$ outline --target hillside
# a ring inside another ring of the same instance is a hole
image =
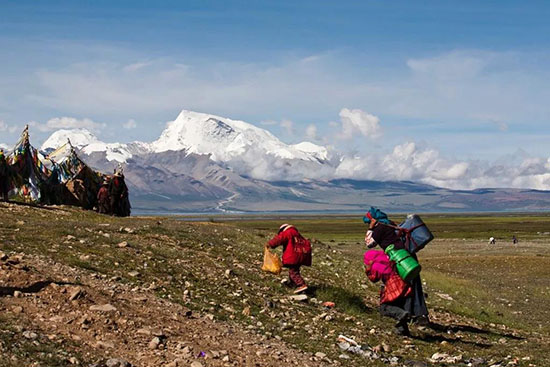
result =
[[[377,309],[377,286],[368,283],[363,273],[360,254],[363,250],[360,222],[327,218],[328,222],[302,219],[296,222],[308,236],[314,237],[314,266],[303,271],[312,288],[306,303],[292,300],[278,277],[260,271],[263,244],[273,233],[274,222],[183,222],[175,218],[113,218],[68,207],[42,208],[0,203],[1,295],[0,349],[4,357],[0,361],[1,366],[39,365],[44,366],[84,365],[109,366],[125,365],[144,366],[321,366],[325,365],[418,366],[436,365],[471,366],[543,366],[548,364],[549,332],[547,305],[548,301],[548,248],[544,235],[533,234],[520,248],[512,249],[507,246],[490,248],[464,233],[465,228],[444,224],[435,226],[437,233],[447,233],[420,254],[434,327],[427,329],[412,327],[412,338],[397,337],[391,333],[393,321],[379,316]],[[354,339],[363,346],[363,356],[352,353],[337,341],[340,334]],[[548,226],[548,219],[532,221],[525,231],[536,231]],[[529,270],[537,273],[540,279],[534,283],[527,282]],[[482,280],[494,278],[499,273],[499,280],[489,289]],[[323,301],[335,301],[335,309],[323,308]],[[471,264],[462,261],[465,252],[471,254]],[[505,265],[510,272],[500,272]],[[478,272],[473,279],[472,268]]]

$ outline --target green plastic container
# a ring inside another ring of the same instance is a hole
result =
[[[411,255],[407,250],[403,249],[395,250],[393,243],[386,248],[385,253],[389,256],[390,260],[395,262],[398,273],[403,280],[407,282],[411,282],[415,278],[417,277],[421,270],[421,266]]]

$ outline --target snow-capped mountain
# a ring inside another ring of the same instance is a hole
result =
[[[251,150],[282,159],[313,161],[326,160],[329,156],[326,148],[307,142],[294,145],[288,145],[282,142],[270,132],[243,121],[229,119],[213,115],[183,110],[174,121],[168,123],[160,138],[151,144],[151,150],[158,153],[170,150],[178,151],[184,149],[191,153],[204,154],[210,154],[212,160],[219,162],[227,162],[244,155]]]
[[[357,181],[348,179],[334,179],[340,162],[338,154],[333,155],[324,147],[308,142],[291,145],[282,142],[269,132],[248,123],[207,114],[183,110],[175,120],[168,123],[160,138],[153,142],[105,143],[85,129],[55,131],[42,145],[41,151],[50,152],[65,144],[69,139],[84,161],[93,168],[106,173],[112,172],[119,163],[123,164],[125,177],[130,188],[132,205],[140,213],[150,212],[249,211],[351,211],[360,212],[372,205],[395,211],[496,210],[546,210],[550,202],[550,192],[531,190],[492,190],[456,191],[410,182]]]
[[[96,136],[86,129],[61,129],[54,132],[41,146],[40,150],[45,151],[54,150],[66,144],[69,140],[72,145],[77,148],[82,148],[91,144],[101,143]]]
[[[105,154],[107,160],[123,163],[136,154],[142,154],[150,152],[149,144],[140,142],[124,143],[106,143],[101,141],[92,133],[86,129],[62,129],[53,133],[41,146],[41,151],[48,152],[57,149],[70,141],[71,145],[88,155],[98,152]]]
[[[42,145],[41,150],[47,152],[58,148],[68,141],[86,155],[105,155],[105,159],[110,162],[126,163],[129,159],[148,154],[160,154],[172,151],[182,151],[188,154],[206,155],[213,161],[239,174],[258,179],[300,180],[306,177],[313,178],[324,178],[330,176],[328,172],[333,170],[330,163],[330,156],[327,148],[308,142],[291,145],[285,144],[268,131],[243,121],[229,119],[213,115],[183,110],[174,121],[169,122],[158,140],[151,143],[142,142],[122,143],[106,143],[99,140],[96,136],[86,129],[60,130],[53,133]]]

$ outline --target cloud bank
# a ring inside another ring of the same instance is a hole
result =
[[[45,132],[49,132],[54,131],[60,129],[76,129],[83,128],[92,131],[99,131],[106,127],[106,124],[102,123],[97,123],[90,119],[89,118],[79,119],[71,117],[60,117],[58,118],[53,118],[49,120],[44,124],[36,122],[30,122],[29,125],[36,128],[41,131]]]

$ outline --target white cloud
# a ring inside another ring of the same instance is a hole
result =
[[[128,121],[123,124],[123,128],[126,129],[133,129],[137,127],[135,120],[131,119],[128,120]]]
[[[284,119],[280,122],[280,126],[285,130],[288,135],[293,136],[294,134],[294,124],[291,120],[285,119]]]
[[[18,129],[18,127],[13,125],[9,125],[2,120],[0,120],[0,132],[6,132],[13,133],[17,131]]]
[[[97,123],[92,120],[88,118],[81,119],[77,119],[72,117],[59,117],[57,118],[53,118],[49,120],[44,124],[39,123],[34,121],[29,123],[29,125],[38,129],[41,131],[46,132],[52,131],[60,129],[72,129],[83,128],[92,131],[97,131],[102,130],[107,125],[103,123]]]
[[[358,109],[351,110],[343,107],[339,114],[341,118],[342,127],[342,131],[339,137],[345,140],[351,139],[356,136],[356,132],[364,136],[370,138],[374,138],[379,137],[382,133],[379,118],[375,116]]]
[[[306,137],[310,140],[314,141],[318,140],[317,133],[317,128],[315,124],[309,124],[306,128]]]
[[[507,123],[502,121],[492,121],[497,127],[499,131],[504,132],[508,131],[509,129],[509,127]]]
[[[498,56],[498,54],[480,51],[452,51],[434,57],[424,58],[412,58],[407,61],[407,65],[411,70],[417,74],[427,76],[434,77],[441,80],[458,80],[471,79],[479,76],[487,65],[489,65],[493,58]]]
[[[121,69],[126,72],[134,72],[146,67],[152,64],[152,62],[136,62],[138,63],[133,63],[125,66]]]

